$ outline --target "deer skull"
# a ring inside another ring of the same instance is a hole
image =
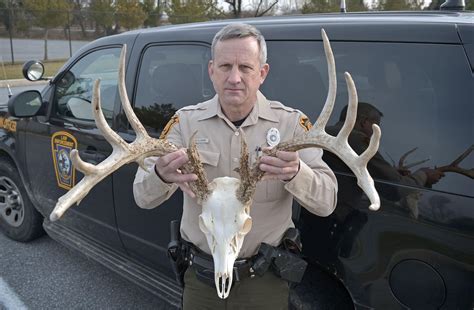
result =
[[[201,230],[205,235],[212,254],[214,263],[215,281],[218,296],[223,299],[227,298],[229,294],[233,278],[233,267],[241,248],[245,235],[250,231],[252,224],[252,220],[249,214],[250,210],[250,203],[245,204],[236,198],[236,192],[240,185],[240,180],[230,177],[215,178],[209,185],[212,191],[208,198],[202,205],[202,212],[199,218],[199,226]]]

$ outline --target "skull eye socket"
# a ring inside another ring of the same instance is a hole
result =
[[[246,235],[250,230],[252,226],[252,219],[251,217],[247,217],[244,223],[240,232],[238,232],[242,235]]]

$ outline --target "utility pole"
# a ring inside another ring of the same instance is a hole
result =
[[[12,5],[11,1],[8,1],[7,4],[8,5],[7,9],[8,15],[9,31],[9,35],[11,51],[11,63],[14,64],[14,55],[13,46],[12,31],[12,27],[13,23],[12,22],[13,16]]]

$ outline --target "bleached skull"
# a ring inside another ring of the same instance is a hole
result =
[[[241,248],[245,235],[250,231],[252,224],[252,220],[249,214],[251,201],[245,205],[236,198],[236,192],[240,184],[240,180],[230,177],[215,178],[209,185],[212,191],[207,200],[202,203],[202,212],[199,218],[199,225],[201,230],[205,235],[213,257],[215,281],[218,296],[223,299],[227,298],[229,294],[233,279],[233,266]]]

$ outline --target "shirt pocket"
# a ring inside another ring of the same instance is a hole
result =
[[[202,163],[205,164],[215,167],[217,167],[217,166],[219,162],[220,153],[212,152],[209,151],[199,150],[199,153]]]
[[[288,194],[284,187],[284,183],[279,180],[266,180],[258,182],[254,196],[254,201],[262,203],[263,202],[270,202],[279,200],[283,199],[284,196]]]

